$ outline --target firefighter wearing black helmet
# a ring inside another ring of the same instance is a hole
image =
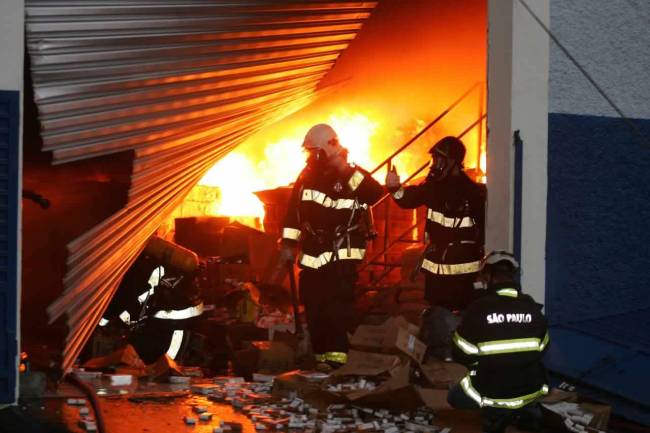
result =
[[[444,137],[431,148],[432,163],[427,177],[421,184],[403,187],[394,169],[389,171],[386,178],[386,185],[398,205],[403,208],[416,208],[420,206],[427,206],[427,217],[425,234],[428,244],[419,267],[425,274],[425,284],[426,298],[431,304],[451,311],[464,309],[473,299],[473,284],[476,278],[480,260],[483,254],[485,202],[486,192],[484,186],[473,181],[463,171],[463,160],[465,156],[465,146],[457,137]]]
[[[357,278],[356,265],[364,258],[369,229],[368,213],[371,206],[384,195],[384,188],[363,169],[347,161],[347,150],[339,142],[336,132],[329,125],[319,124],[310,128],[302,145],[308,156],[306,167],[295,182],[283,226],[281,242],[281,263],[295,262],[295,253],[299,248],[298,264],[301,269],[299,280],[300,296],[305,308],[308,328],[314,353],[318,361],[341,364],[347,360],[347,333],[352,330],[354,319],[353,289]]]
[[[540,307],[530,296],[523,294],[517,281],[519,264],[512,254],[502,251],[495,251],[486,256],[481,263],[480,278],[487,286],[487,294],[471,304],[464,313],[462,320],[453,337],[454,345],[453,357],[457,361],[467,366],[470,371],[449,393],[448,400],[452,406],[462,409],[483,409],[484,432],[502,433],[508,424],[516,423],[520,429],[535,430],[540,427],[541,413],[536,401],[548,392],[545,371],[541,361],[544,353],[549,344],[546,321]]]

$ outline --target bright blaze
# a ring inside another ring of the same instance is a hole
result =
[[[304,135],[309,127],[302,129],[297,129],[293,135],[267,145],[263,152],[241,149],[231,152],[213,166],[200,181],[200,185],[218,187],[220,191],[219,202],[215,204],[213,211],[215,215],[238,217],[247,216],[264,217],[263,205],[254,192],[290,184],[295,181],[305,163],[305,155],[302,149]],[[377,128],[377,124],[364,115],[343,113],[331,115],[327,121],[337,132],[341,144],[349,150],[349,160],[365,167],[372,167],[377,163],[370,156],[373,135]]]
[[[264,215],[263,205],[254,192],[288,185],[295,181],[305,164],[306,156],[302,148],[303,137],[312,124],[298,125],[273,142],[246,142],[220,160],[205,175],[198,184],[219,188],[219,199],[212,207],[210,214],[231,217],[245,223],[252,217],[262,220]],[[330,124],[338,134],[340,143],[349,150],[349,161],[358,164],[367,170],[372,170],[398,147],[424,127],[427,122],[418,119],[410,130],[387,130],[376,116],[341,109],[321,121]],[[438,139],[445,135],[438,133],[419,140],[420,148],[410,149],[398,155],[393,161],[399,174],[405,179],[425,162],[428,157],[426,150]],[[480,173],[485,173],[486,156],[484,150],[477,163]],[[382,183],[385,175],[385,167],[373,176]],[[469,145],[473,145],[467,137],[463,140]]]
[[[239,216],[263,216],[264,212],[262,204],[252,192],[265,188],[263,184],[252,161],[243,154],[236,152],[231,152],[214,165],[201,180],[198,184],[216,187],[220,189],[220,197],[219,202],[215,204],[214,212],[218,215]]]

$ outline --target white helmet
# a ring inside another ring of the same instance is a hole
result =
[[[480,271],[483,271],[486,266],[490,265],[494,265],[500,262],[506,262],[510,263],[514,267],[513,271],[518,271],[520,266],[514,255],[504,250],[495,250],[486,255],[481,261],[480,266]]]
[[[326,124],[318,124],[310,128],[305,137],[303,143],[303,147],[308,150],[313,149],[323,149],[329,154],[328,148],[338,147],[338,136],[332,127]]]

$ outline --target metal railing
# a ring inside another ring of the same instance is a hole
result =
[[[418,221],[393,240],[390,239],[390,202],[386,199],[391,195],[388,193],[383,196],[373,205],[373,209],[376,209],[385,202],[384,210],[383,245],[382,250],[374,255],[371,259],[365,261],[359,270],[363,271],[372,266],[383,266],[384,270],[377,278],[373,278],[370,285],[374,287],[387,277],[393,270],[399,267],[400,264],[390,263],[388,257],[389,250],[399,243],[404,241],[406,236],[421,225],[423,221]],[[449,107],[442,112],[414,136],[396,150],[376,167],[371,172],[372,175],[379,171],[382,167],[387,166],[387,170],[391,169],[393,159],[404,151],[414,143],[451,111],[470,94],[478,88],[480,92],[479,106],[479,117],[462,131],[457,137],[462,138],[474,128],[479,126],[479,156],[480,158],[482,127],[482,124],[486,116],[483,110],[483,82],[477,82],[452,103]],[[429,166],[430,162],[428,161],[407,177],[402,183],[403,186],[412,180]],[[383,261],[377,261],[383,257]]]

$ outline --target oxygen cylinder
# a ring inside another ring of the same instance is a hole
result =
[[[191,273],[197,269],[199,265],[199,260],[197,254],[190,250],[174,243],[165,240],[157,236],[152,236],[149,240],[143,252],[161,261],[163,265],[172,267],[184,272]]]

